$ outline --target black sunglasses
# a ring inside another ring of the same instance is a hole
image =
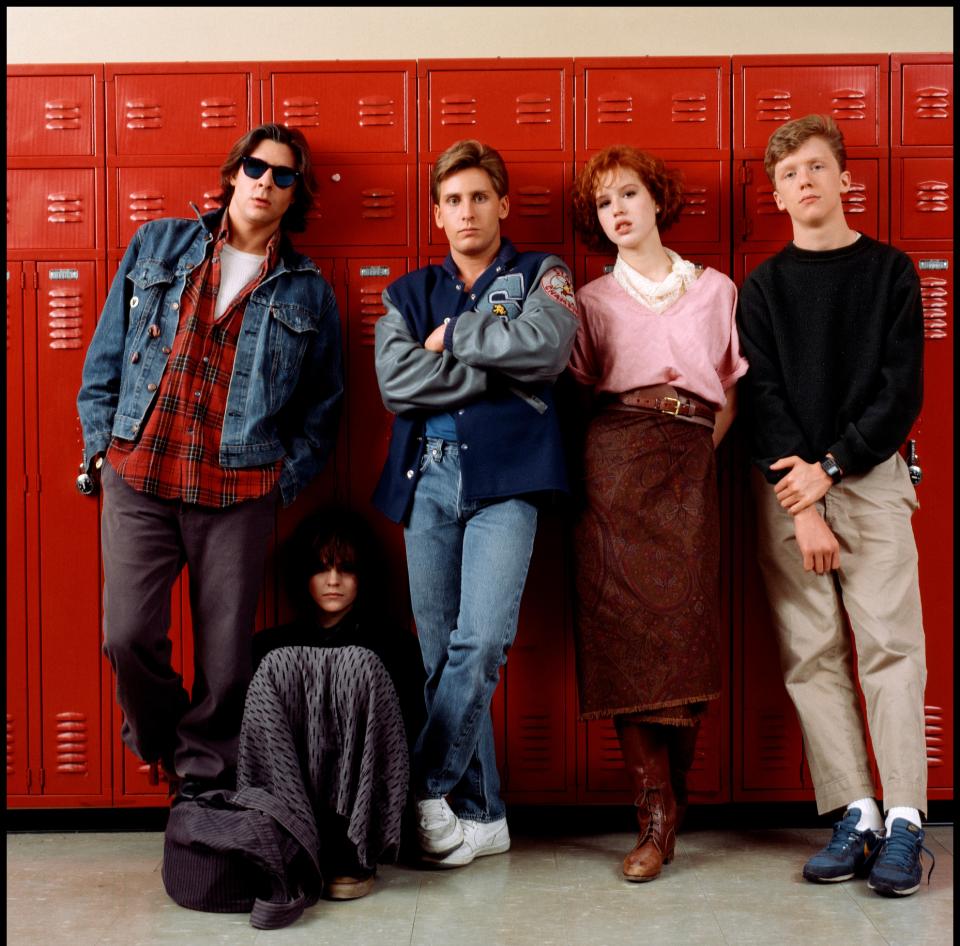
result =
[[[241,159],[244,172],[248,177],[255,180],[261,178],[267,170],[271,170],[274,184],[281,189],[286,189],[293,185],[296,179],[300,176],[300,172],[292,168],[284,166],[274,166],[260,159],[244,155]]]

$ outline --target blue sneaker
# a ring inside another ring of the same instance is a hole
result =
[[[883,841],[879,855],[869,877],[868,886],[879,894],[885,896],[904,896],[912,894],[919,888],[922,876],[921,851],[925,851],[931,858],[932,862],[927,881],[928,885],[935,862],[934,856],[923,844],[925,831],[903,818],[893,820],[890,833]]]
[[[819,883],[841,882],[857,876],[864,877],[869,873],[874,859],[882,846],[882,837],[869,829],[860,832],[855,828],[862,814],[858,808],[852,808],[845,811],[843,818],[834,824],[832,837],[828,844],[808,861],[803,869],[803,877],[809,881]]]

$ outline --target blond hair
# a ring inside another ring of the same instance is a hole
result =
[[[445,179],[461,171],[473,168],[479,168],[487,173],[499,198],[507,195],[509,187],[508,173],[503,159],[495,149],[474,139],[466,139],[457,142],[444,151],[435,162],[431,175],[431,194],[434,204],[440,204],[440,186]]]

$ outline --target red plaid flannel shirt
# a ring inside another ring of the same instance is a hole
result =
[[[268,494],[279,479],[283,461],[242,469],[226,469],[219,464],[219,449],[227,397],[246,300],[276,263],[280,233],[279,229],[268,244],[265,261],[257,275],[241,290],[218,320],[213,317],[221,276],[220,255],[228,236],[228,213],[224,213],[220,229],[204,262],[196,267],[181,296],[179,325],[156,398],[137,442],[113,438],[106,458],[127,484],[142,493],[162,499],[174,499],[207,507],[224,507]]]

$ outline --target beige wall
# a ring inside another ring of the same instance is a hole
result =
[[[952,7],[795,7],[785,4],[762,7],[569,7],[552,10],[548,7],[276,7],[268,5],[251,7],[7,7],[7,63],[67,63],[246,60],[413,59],[466,57],[633,56],[829,53],[952,52]]]

